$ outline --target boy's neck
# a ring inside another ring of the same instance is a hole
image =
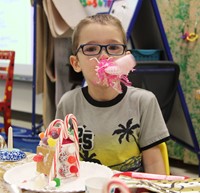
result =
[[[89,94],[94,100],[99,101],[109,101],[113,99],[118,96],[119,93],[112,88],[110,87],[99,87],[98,86],[91,88],[92,87],[88,87],[88,92]]]

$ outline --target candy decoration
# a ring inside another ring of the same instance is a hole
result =
[[[56,144],[56,140],[52,138],[49,138],[47,141],[47,142],[50,147],[54,147]]]
[[[48,141],[47,143],[48,137],[43,137],[41,141],[42,141],[43,144],[48,145]]]
[[[37,156],[36,154],[33,158],[34,161],[37,162],[42,162],[44,158],[44,156],[39,154]]]
[[[52,188],[56,187],[56,182],[54,180],[49,182],[49,187]]]
[[[69,156],[67,160],[70,164],[72,164],[76,162],[76,158],[73,156]]]
[[[53,139],[57,139],[59,136],[58,132],[54,131],[52,133],[52,137]]]
[[[49,135],[53,137],[52,138],[56,139],[55,138],[58,138],[59,137],[61,128],[59,127],[54,127],[56,128],[52,128],[52,131],[51,129]],[[54,138],[53,135],[54,136],[56,137]]]
[[[70,167],[70,172],[73,173],[77,173],[78,171],[78,170],[77,166],[73,165]]]
[[[47,185],[47,181],[45,175],[43,174],[38,175],[35,179],[34,183],[34,187],[39,188],[37,189],[42,189],[43,188]]]
[[[68,114],[65,118],[64,123],[66,129],[67,127],[67,132],[68,130],[69,132],[69,128],[73,128],[73,134],[71,131],[70,133],[68,132],[68,135],[70,139],[74,142],[75,148],[75,155],[77,162],[76,160],[76,165],[78,169],[77,170],[77,175],[78,177],[79,173],[78,171],[80,170],[79,159],[79,144],[78,133],[78,129],[76,117],[72,114]],[[70,121],[70,119],[72,122],[72,124],[68,124],[71,123]]]
[[[56,187],[59,187],[61,183],[60,184],[60,179],[59,178],[55,178],[52,180],[56,182]]]
[[[43,152],[44,157],[42,161],[42,156],[38,154],[38,155],[34,157],[34,161],[36,161],[38,166],[39,166],[37,171],[44,173],[48,176],[48,182],[50,187],[54,186],[52,181],[55,177],[59,179],[66,178],[79,175],[80,166],[79,163],[79,148],[78,131],[77,120],[73,114],[69,114],[65,117],[64,121],[60,119],[56,119],[50,123],[47,129],[44,131],[44,137],[42,133],[41,136],[40,147],[37,148],[37,152]],[[49,168],[44,170],[41,168]]]
[[[131,83],[128,79],[128,75],[130,71],[133,71],[133,68],[136,64],[135,60],[132,54],[128,54],[114,61],[114,59],[112,58],[104,59],[104,58],[99,61],[98,60],[97,58],[93,58],[91,59],[95,59],[98,63],[96,70],[98,78],[99,79],[97,83],[112,87],[113,88],[118,92],[121,93],[122,91],[120,82],[128,86],[129,85],[131,85]]]
[[[59,155],[61,151],[62,142],[64,137],[63,138],[63,133],[65,129],[64,126],[63,121],[60,119],[54,119],[56,120],[52,121],[47,129],[45,134],[47,135],[45,136],[49,136],[52,132],[53,130],[54,132],[56,127],[57,128],[59,133],[59,136],[57,144],[56,142],[55,153],[51,169],[49,176],[49,181],[50,181],[56,176],[57,176],[58,173],[59,175],[59,170],[58,166],[59,168],[57,161],[59,161]]]
[[[40,139],[43,139],[45,137],[45,133],[43,132],[42,131],[39,135]]]

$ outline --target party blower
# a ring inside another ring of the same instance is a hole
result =
[[[118,92],[121,93],[122,91],[121,87],[121,83],[128,86],[132,84],[131,83],[128,79],[128,76],[129,72],[135,70],[133,69],[136,64],[136,62],[132,54],[128,54],[116,60],[115,61],[113,57],[111,57],[107,59],[101,59],[100,61],[96,58],[91,58],[91,60],[95,59],[98,63],[97,67],[95,69],[99,80],[96,82],[99,84],[101,84],[112,87],[114,89]]]

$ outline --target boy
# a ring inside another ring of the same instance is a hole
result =
[[[117,92],[115,89],[102,83],[98,83],[98,77],[95,70],[97,65],[97,60],[107,59],[111,57],[115,60],[130,53],[127,49],[126,35],[120,22],[117,18],[107,14],[97,14],[99,15],[90,16],[84,19],[79,23],[74,31],[72,38],[72,48],[73,54],[70,58],[70,62],[73,68],[77,72],[82,72],[88,86],[81,88],[77,88],[65,93],[61,99],[57,107],[56,118],[64,119],[66,114],[72,113],[77,117],[79,128],[80,156],[83,161],[89,161],[99,163],[107,166],[113,169],[123,171],[144,171],[150,173],[166,174],[165,169],[161,153],[158,145],[169,138],[169,134],[164,121],[157,101],[153,93],[145,90],[133,87],[122,85],[122,93]]]

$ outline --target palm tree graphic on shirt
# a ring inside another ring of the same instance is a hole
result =
[[[126,124],[126,126],[125,126],[121,124],[118,125],[119,129],[116,129],[113,133],[112,135],[119,135],[119,139],[118,140],[121,145],[123,139],[126,138],[126,139],[129,143],[129,140],[131,135],[134,139],[136,144],[138,145],[136,138],[134,135],[134,130],[138,128],[139,128],[139,124],[132,125],[132,119],[129,119]],[[82,151],[82,153],[80,153],[80,157],[85,161],[88,161],[97,163],[101,164],[100,160],[96,159],[95,157],[97,156],[96,153],[89,154],[89,151],[85,150],[84,151],[81,147]]]
[[[126,139],[129,143],[129,140],[131,135],[134,139],[137,145],[138,145],[136,138],[134,135],[134,130],[138,128],[139,128],[139,124],[136,124],[132,125],[132,120],[133,120],[132,118],[128,120],[126,124],[126,126],[125,126],[121,124],[118,125],[119,129],[115,130],[112,135],[116,135],[115,134],[119,135],[119,139],[118,140],[121,145],[123,139],[126,138]]]
[[[97,156],[95,155],[97,154],[93,153],[89,155],[89,151],[83,150],[81,154],[80,152],[80,157],[85,161],[92,162],[96,163],[101,164],[100,160],[99,160],[95,158]]]

